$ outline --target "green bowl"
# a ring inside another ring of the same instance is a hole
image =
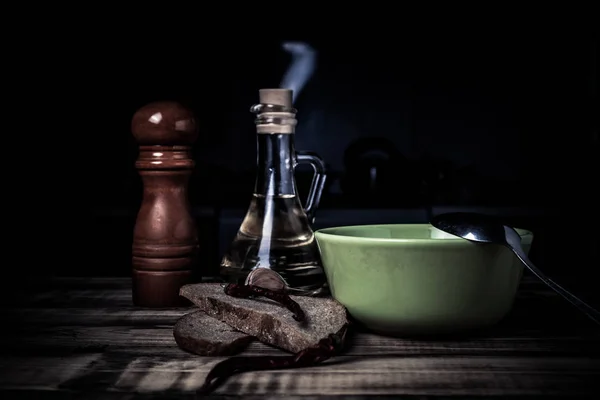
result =
[[[315,233],[332,296],[347,308],[352,317],[373,331],[391,335],[426,335],[447,334],[494,325],[508,313],[513,303],[523,271],[523,265],[509,249],[499,245],[474,243],[445,233],[428,224],[400,224],[396,225],[376,225],[350,226],[321,229]],[[533,233],[517,228],[525,251],[529,251],[533,238]]]

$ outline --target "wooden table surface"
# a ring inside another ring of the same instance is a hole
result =
[[[525,277],[512,312],[499,326],[479,338],[426,341],[394,339],[356,331],[346,353],[319,366],[305,369],[251,372],[233,376],[210,397],[218,398],[254,395],[258,398],[305,398],[321,396],[347,399],[391,395],[395,398],[423,398],[524,396],[544,398],[555,395],[564,399],[600,393],[600,334],[596,326],[533,278]],[[0,360],[0,399],[36,394],[36,398],[130,399],[135,398],[192,398],[208,372],[221,358],[196,356],[180,350],[173,339],[172,328],[175,320],[194,308],[177,308],[158,310],[136,308],[131,305],[129,278],[70,278],[52,280],[35,285],[0,310],[5,326],[1,331]],[[247,353],[253,355],[284,354],[278,350],[254,342]]]

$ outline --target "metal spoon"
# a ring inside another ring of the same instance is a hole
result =
[[[317,296],[323,294],[326,290],[325,285],[313,290],[306,290],[291,288],[280,274],[269,268],[256,268],[248,274],[245,283],[247,285],[253,285],[258,286],[275,291],[286,291],[289,295],[310,296]]]
[[[431,221],[431,225],[445,232],[474,242],[499,244],[508,247],[522,261],[525,266],[547,285],[583,312],[596,323],[600,324],[600,313],[580,299],[550,279],[531,262],[525,253],[521,245],[521,238],[515,229],[500,223],[493,217],[475,213],[448,213],[433,217]]]

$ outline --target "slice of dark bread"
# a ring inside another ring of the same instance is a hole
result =
[[[295,353],[314,345],[330,334],[334,334],[347,323],[346,308],[332,298],[295,296],[290,297],[297,302],[305,313],[307,321],[297,322],[292,317],[292,312],[276,302],[260,297],[253,299],[245,299],[228,296],[220,284],[206,283],[185,285],[180,290],[180,295],[191,301],[207,314],[238,330],[256,338],[262,342],[290,352]]]
[[[207,315],[201,311],[196,311],[185,315],[178,320],[174,326],[173,333],[176,342],[179,347],[189,352],[203,356],[228,356],[237,354],[244,350],[255,338],[234,329],[230,326],[218,320]]]

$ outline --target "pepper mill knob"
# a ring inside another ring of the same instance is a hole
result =
[[[197,138],[198,132],[193,112],[187,108],[176,102],[168,101],[149,103],[140,109],[134,114],[132,122],[132,132],[137,141],[141,145],[178,145],[191,146]]]
[[[132,250],[132,296],[134,305],[149,307],[169,307],[189,304],[186,300],[178,295],[181,285],[192,283],[195,277],[194,266],[198,249],[197,231],[188,198],[188,181],[195,163],[191,155],[191,146],[196,139],[198,134],[194,115],[190,110],[175,102],[153,102],[138,110],[133,117],[131,126],[132,134],[140,145],[136,167],[142,179],[143,187],[143,199],[135,222]]]

